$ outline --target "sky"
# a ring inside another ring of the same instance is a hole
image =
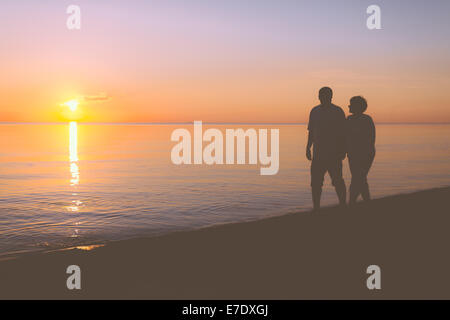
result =
[[[378,122],[450,122],[450,1],[386,0],[297,1],[281,0],[163,0],[157,1],[65,0],[2,0],[0,7],[0,121],[29,122],[46,122],[76,120],[91,122],[185,122],[197,120],[208,122],[306,122],[311,108],[318,104],[317,93],[322,86],[330,86],[334,92],[334,102],[348,112],[348,101],[352,96],[363,95],[368,101],[368,113]],[[370,30],[366,27],[367,7],[376,3],[381,9],[381,30]],[[66,26],[68,5],[78,5],[81,10],[81,30],[69,30]],[[78,99],[80,103],[76,113],[72,114],[60,104],[72,99]]]

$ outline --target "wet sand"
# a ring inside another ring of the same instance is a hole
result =
[[[450,299],[450,187],[375,199],[369,203],[359,203],[355,208],[344,210],[334,207],[315,212],[302,212],[250,222],[223,225],[192,231],[181,232],[155,237],[112,242],[90,251],[75,249],[33,255],[0,262],[0,298],[5,299],[203,299],[416,299]],[[66,286],[66,267],[74,264],[81,267],[81,290],[68,290]],[[366,286],[367,267],[374,264],[381,266],[381,290],[368,290]]]

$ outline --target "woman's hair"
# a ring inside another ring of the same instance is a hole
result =
[[[350,103],[353,105],[359,106],[362,113],[366,111],[367,107],[367,102],[365,98],[361,96],[355,96],[350,99]]]

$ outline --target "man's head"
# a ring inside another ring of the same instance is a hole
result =
[[[322,105],[331,104],[332,97],[333,93],[331,88],[327,87],[322,87],[319,91],[319,99]]]

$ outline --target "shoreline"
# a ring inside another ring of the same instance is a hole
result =
[[[343,210],[336,207],[327,207],[317,212],[303,211],[251,221],[222,224],[142,238],[112,241],[91,250],[65,249],[0,261],[0,298],[7,299],[304,299],[450,299],[450,259],[447,254],[450,235],[447,231],[450,220],[450,186],[375,199],[368,203],[358,203],[355,208]],[[380,265],[382,273],[382,290],[369,291],[364,284],[367,278],[366,267],[373,264]],[[68,290],[66,268],[73,263],[81,267],[81,290]]]

